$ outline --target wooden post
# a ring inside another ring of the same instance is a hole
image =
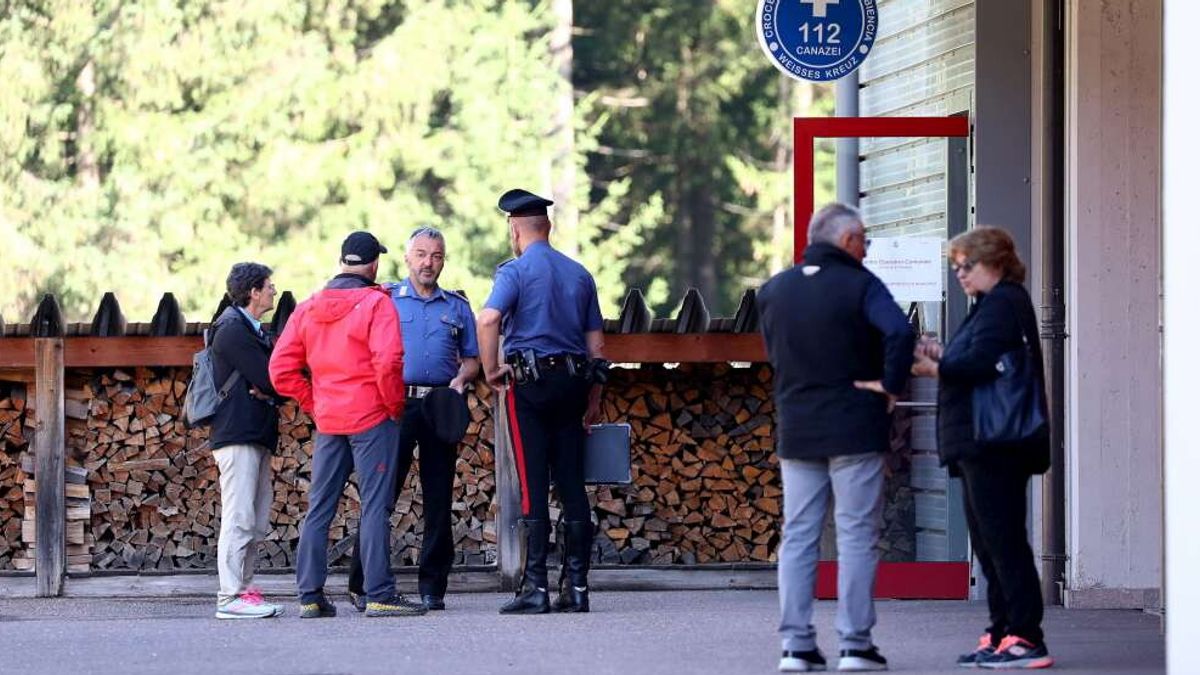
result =
[[[496,468],[497,514],[497,560],[501,586],[504,590],[514,590],[519,583],[522,572],[522,559],[525,543],[519,524],[521,509],[520,483],[517,474],[507,414],[506,397],[507,391],[493,390],[495,396],[493,418],[495,426],[494,443]]]
[[[502,590],[514,590],[518,587],[523,570],[523,560],[525,549],[525,539],[519,523],[522,514],[521,505],[521,488],[516,466],[511,433],[508,421],[506,390],[493,389],[494,400],[493,405],[494,443],[497,509],[497,563]],[[504,359],[503,337],[501,337],[498,356],[502,364]]]
[[[65,542],[65,478],[64,343],[61,337],[34,339],[36,370],[36,433],[33,443],[36,462],[35,478],[37,482],[36,503],[36,568],[37,596],[42,597],[56,597],[62,594],[66,567]]]

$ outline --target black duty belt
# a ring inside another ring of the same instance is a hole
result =
[[[505,362],[513,366],[515,373],[515,378],[518,383],[536,382],[545,374],[551,372],[566,372],[574,376],[583,377],[586,371],[588,361],[587,357],[574,354],[564,353],[542,356],[535,356],[531,350],[524,350],[506,355]]]
[[[578,355],[568,354],[559,354],[547,356],[537,357],[536,361],[539,369],[544,372],[553,371],[566,371],[582,373],[587,363],[587,359]]]
[[[447,385],[433,385],[429,386],[421,385],[406,385],[406,397],[412,399],[421,399],[425,397],[437,387]]]

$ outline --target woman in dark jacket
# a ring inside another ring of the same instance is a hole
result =
[[[1031,475],[1045,472],[1049,464],[1049,440],[1044,432],[1018,443],[1002,445],[977,443],[973,421],[973,390],[998,376],[997,364],[1003,354],[1028,348],[1038,386],[1045,387],[1036,318],[1029,294],[1024,287],[1025,267],[1017,256],[1011,235],[997,227],[979,227],[950,241],[949,258],[962,289],[975,301],[965,321],[945,348],[925,342],[918,346],[913,375],[939,377],[939,453],[952,475],[962,477],[965,510],[972,544],[988,583],[988,601],[991,623],[974,651],[959,657],[959,665],[993,669],[1044,668],[1054,664],[1046,648],[1041,627],[1043,611],[1039,579],[1026,529],[1026,488]]]
[[[278,443],[278,405],[282,400],[272,387],[267,369],[273,345],[260,324],[262,316],[274,307],[275,290],[269,267],[256,263],[237,263],[231,268],[226,285],[232,303],[213,324],[212,349],[213,381],[228,392],[217,406],[210,432],[210,441],[219,474],[221,498],[221,527],[218,539],[218,567],[219,587],[216,617],[220,619],[266,618],[279,615],[281,608],[265,601],[253,583],[258,544],[269,534],[272,497],[271,457]]]

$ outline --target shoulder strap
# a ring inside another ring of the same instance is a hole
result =
[[[235,368],[224,382],[219,391],[219,396],[222,400],[228,397],[230,392],[240,377],[240,374]]]
[[[219,398],[223,400],[228,397],[230,392],[240,377],[240,373],[236,369],[232,369],[230,374],[224,382],[218,392]],[[215,338],[215,333],[217,329],[217,324],[215,321],[212,326],[204,332],[204,344],[206,349],[211,348],[212,342]]]

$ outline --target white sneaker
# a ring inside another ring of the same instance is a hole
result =
[[[281,607],[265,602],[257,591],[248,591],[226,603],[219,605],[215,615],[217,619],[253,619],[273,617],[281,613]]]

